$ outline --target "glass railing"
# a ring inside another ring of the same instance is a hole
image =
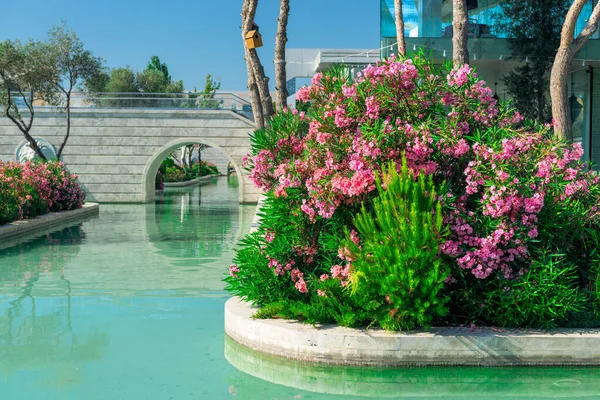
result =
[[[229,93],[218,93],[210,95],[205,95],[201,93],[114,93],[102,93],[74,92],[71,96],[71,108],[153,108],[176,109],[197,109],[218,110],[251,111],[250,103],[237,95]],[[64,95],[55,94],[49,97],[35,96],[34,107],[61,107],[65,101]],[[25,107],[25,103],[21,95],[17,92],[12,92],[12,99],[19,108]]]
[[[175,110],[226,110],[233,111],[248,118],[252,119],[252,111],[250,103],[244,99],[232,93],[219,93],[208,95],[198,93],[105,93],[73,92],[71,98],[71,109],[109,109],[152,109]],[[59,110],[65,106],[65,95],[55,93],[51,96],[36,96],[33,103],[35,108],[55,109]],[[18,92],[12,92],[13,103],[18,107],[20,112],[27,112],[26,102]]]

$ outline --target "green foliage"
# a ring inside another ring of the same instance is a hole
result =
[[[164,175],[167,171],[167,168],[170,168],[175,167],[175,162],[172,157],[169,156],[163,160],[159,169]]]
[[[160,71],[147,70],[137,73],[136,76],[137,82],[141,91],[145,93],[164,93],[168,82]]]
[[[541,123],[526,121],[507,104],[496,104],[491,92],[467,65],[457,70],[441,69],[419,55],[409,60],[392,58],[365,69],[353,82],[339,70],[313,76],[312,85],[301,89],[296,96],[308,106],[305,114],[293,109],[276,113],[270,127],[251,134],[251,151],[246,164],[251,180],[268,194],[258,231],[242,242],[230,270],[226,289],[266,309],[257,316],[295,318],[308,323],[334,323],[345,326],[382,326],[388,329],[411,329],[417,326],[466,324],[532,327],[567,326],[576,319],[589,326],[598,322],[598,273],[600,177],[581,162],[582,147],[560,141]],[[388,163],[403,160],[414,177],[394,187],[381,177],[381,172],[391,173]]]
[[[109,80],[105,88],[105,92],[120,93],[129,93],[138,92],[140,89],[139,85],[136,79],[136,76],[134,72],[129,66],[125,67],[115,68],[111,70]]]
[[[161,63],[159,57],[153,56],[146,69],[140,72],[135,72],[129,66],[112,69],[109,74],[102,69],[86,77],[83,85],[91,92],[126,93],[179,93],[183,92],[183,81],[173,81],[169,73],[166,64]]]
[[[551,118],[548,75],[557,49],[560,42],[560,34],[564,18],[571,3],[571,0],[543,0],[533,1],[511,0],[504,0],[500,3],[502,14],[496,16],[497,23],[495,28],[508,36],[508,43],[512,56],[520,60],[528,59],[529,63],[514,68],[504,78],[508,93],[513,97],[516,108],[526,117],[544,122],[549,122]]]
[[[463,303],[473,305],[471,313],[483,323],[504,327],[539,328],[546,329],[565,325],[569,317],[585,309],[586,297],[578,286],[578,265],[570,261],[563,254],[552,254],[546,251],[541,251],[532,257],[532,261],[528,270],[519,279],[490,281],[485,284],[485,289],[473,285],[470,290],[462,293],[469,298]]]
[[[7,116],[23,133],[28,134],[33,125],[34,115],[30,112],[33,108],[33,103],[36,98],[53,99],[56,93],[56,89],[52,83],[57,78],[57,71],[53,59],[53,51],[47,43],[30,40],[24,44],[18,41],[7,40],[0,43],[0,104],[2,115]],[[22,114],[23,109],[28,110],[27,115]]]
[[[167,167],[163,178],[165,183],[166,182],[182,182],[186,180],[186,174],[185,170],[182,169],[177,167]]]
[[[146,70],[149,71],[160,73],[163,77],[165,81],[169,82],[172,80],[170,75],[169,72],[167,64],[163,63],[161,63],[160,58],[157,56],[152,56],[151,59],[148,64]]]
[[[394,163],[384,167],[381,178],[377,179],[377,196],[373,201],[372,211],[364,205],[354,222],[361,239],[360,243],[347,232],[345,244],[352,260],[352,276],[350,286],[354,295],[372,303],[373,318],[384,328],[390,330],[409,330],[418,327],[429,327],[435,318],[444,316],[447,312],[445,305],[448,300],[441,293],[449,273],[438,256],[439,246],[447,232],[442,226],[442,206],[436,199],[438,192],[431,175],[426,176],[421,173],[417,178],[410,174],[404,158],[399,174]]]
[[[98,80],[104,68],[104,61],[100,58],[93,55],[90,51],[85,49],[84,45],[75,33],[67,28],[65,24],[53,27],[49,32],[47,44],[50,50],[53,64],[56,68],[54,84],[64,93],[69,93],[79,83],[86,80]]]
[[[211,74],[207,74],[205,78],[205,86],[203,90],[199,94],[196,101],[196,105],[198,108],[213,109],[217,109],[222,104],[222,100],[215,99],[215,95],[218,89],[219,90],[221,86],[221,81],[217,82],[212,78]]]

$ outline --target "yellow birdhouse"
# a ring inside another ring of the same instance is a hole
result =
[[[262,35],[257,31],[259,30],[251,30],[246,34],[245,39],[245,43],[247,48],[250,49],[258,48],[263,46],[262,39]]]

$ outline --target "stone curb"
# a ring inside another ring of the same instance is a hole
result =
[[[56,225],[60,225],[66,222],[87,216],[99,214],[99,204],[86,202],[81,209],[67,211],[55,212],[42,215],[32,219],[21,220],[10,223],[4,225],[0,225],[0,242],[11,239],[40,230],[48,229]]]
[[[530,398],[533,394],[537,398],[542,399],[598,397],[600,385],[600,376],[596,368],[580,367],[551,368],[547,367],[511,368],[491,368],[471,367],[449,368],[435,367],[413,368],[369,368],[305,363],[255,351],[236,342],[226,335],[224,342],[224,354],[227,361],[235,368],[251,377],[300,390],[331,395],[356,396],[363,398],[390,398],[465,399]],[[256,386],[255,381],[249,378],[235,385],[241,391],[243,386]]]
[[[562,329],[550,331],[477,329],[472,331],[467,328],[433,328],[428,332],[417,331],[410,333],[391,333],[376,329],[351,329],[331,325],[314,327],[294,321],[268,319],[260,320],[251,318],[257,309],[235,297],[225,303],[225,333],[235,341],[254,350],[282,357],[306,362],[345,365],[394,367],[405,366],[561,366],[571,365],[584,366],[600,366],[600,330],[580,329]]]
[[[214,178],[218,178],[220,176],[218,175],[210,175],[198,178],[189,181],[179,182],[164,182],[163,184],[165,188],[175,188],[192,186],[202,182],[206,182],[210,181]]]

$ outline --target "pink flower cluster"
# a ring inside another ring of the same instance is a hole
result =
[[[376,188],[375,179],[382,166],[391,161],[401,164],[403,156],[412,172],[423,171],[450,192],[443,199],[445,221],[450,230],[450,238],[440,246],[442,253],[455,261],[457,267],[466,270],[481,279],[499,275],[508,278],[519,276],[529,255],[529,248],[544,233],[539,224],[540,216],[550,205],[586,196],[600,184],[600,179],[579,162],[583,150],[577,145],[569,146],[548,137],[548,131],[529,132],[520,126],[523,119],[520,114],[497,103],[489,89],[467,65],[442,75],[426,59],[398,60],[392,58],[366,68],[352,81],[340,76],[317,74],[309,86],[301,89],[296,96],[298,102],[311,102],[311,112],[304,114],[293,111],[283,111],[276,116],[280,121],[270,135],[279,139],[253,153],[249,158],[250,177],[259,188],[272,191],[279,198],[285,198],[294,214],[303,217],[306,225],[304,242],[290,249],[289,260],[285,264],[269,257],[269,266],[277,276],[289,271],[293,283],[300,292],[307,290],[303,275],[313,271],[324,280],[334,278],[345,284],[352,272],[351,261],[341,248],[339,265],[313,266],[313,260],[321,250],[316,239],[327,220],[370,201]],[[265,241],[269,244],[276,233],[266,232]],[[360,244],[360,238],[353,232],[352,240]]]
[[[76,181],[77,176],[68,172],[60,162],[28,162],[24,163],[8,162],[0,162],[0,222],[4,223],[16,219],[33,217],[42,214],[53,211],[69,210],[81,207],[85,197],[84,193]]]

